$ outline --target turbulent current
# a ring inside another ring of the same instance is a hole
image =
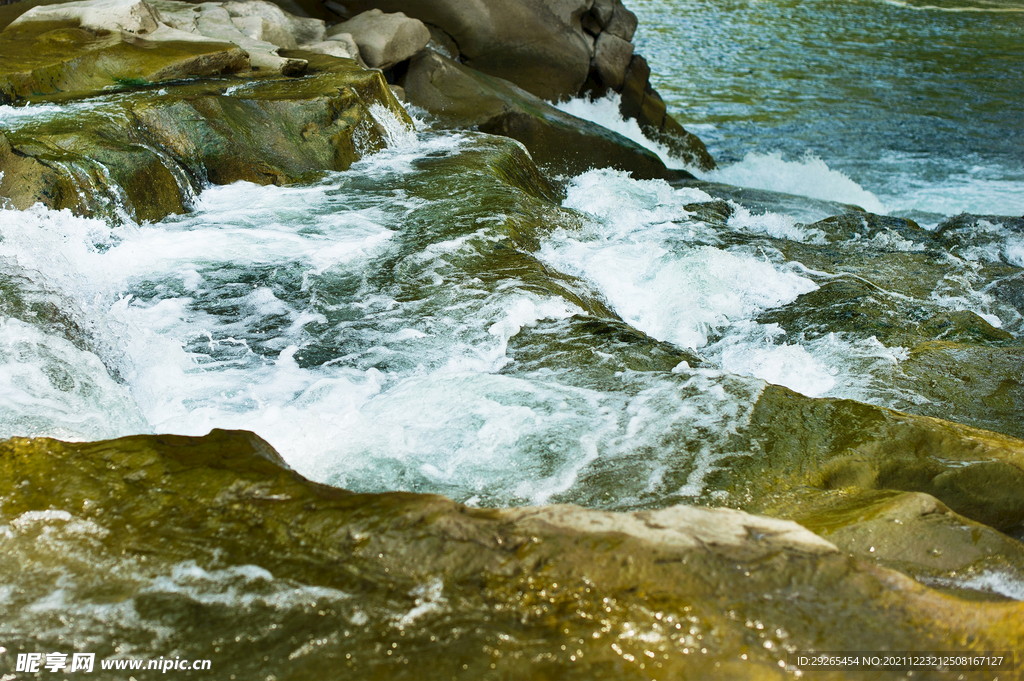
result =
[[[621,509],[702,496],[704,476],[729,449],[765,381],[809,396],[847,397],[1020,434],[1014,413],[967,410],[908,359],[928,320],[958,315],[985,342],[1019,339],[1024,234],[984,221],[962,229],[933,230],[944,212],[1021,213],[1020,115],[1002,110],[1001,148],[987,129],[969,155],[960,137],[986,126],[938,84],[890,116],[880,105],[835,93],[835,105],[817,99],[836,58],[832,41],[799,40],[805,59],[787,57],[788,68],[806,72],[778,73],[759,13],[840,13],[859,33],[833,27],[841,46],[879,36],[873,23],[896,11],[960,41],[962,14],[862,2],[856,18],[834,3],[739,3],[724,25],[747,47],[723,65],[715,62],[731,46],[727,35],[709,35],[716,12],[699,3],[638,3],[644,40],[673,106],[697,125],[723,167],[704,178],[858,204],[875,211],[937,218],[919,238],[889,227],[808,223],[846,209],[823,201],[771,198],[743,206],[718,184],[679,187],[599,169],[565,180],[557,195],[518,180],[509,147],[482,136],[397,128],[390,147],[347,170],[303,186],[211,186],[195,199],[194,211],[156,223],[119,225],[36,208],[1,213],[0,281],[20,302],[8,305],[0,328],[0,434],[98,439],[145,432],[203,434],[213,427],[254,430],[311,478],[362,491],[435,491],[474,505],[539,504],[567,500]],[[909,75],[894,62],[926,68],[928,61],[904,54],[882,61],[869,50],[858,68],[871,71],[871,89],[898,88]],[[609,101],[561,105],[575,113],[643,138],[617,117]],[[0,125],[11,129],[60,110],[52,106],[0,109]],[[860,325],[815,320],[815,308],[870,306]],[[734,63],[753,49],[742,36],[765,40],[756,79]],[[982,109],[999,97],[1002,80],[976,90]],[[692,457],[680,475],[677,456],[658,445],[673,440]],[[1005,25],[1024,20],[1015,14],[983,14],[977,20]],[[678,35],[672,31],[692,14],[703,16]],[[938,123],[914,127],[916,109]],[[735,77],[700,90],[728,68]]]

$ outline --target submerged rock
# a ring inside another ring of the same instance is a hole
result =
[[[941,594],[897,573],[851,557],[794,523],[727,510],[680,507],[628,514],[561,506],[501,510],[467,508],[437,496],[397,493],[368,496],[315,484],[290,471],[267,444],[250,433],[214,431],[206,437],[144,436],[81,444],[15,438],[0,444],[0,487],[5,583],[16,587],[10,625],[35,635],[6,643],[13,654],[56,645],[105,657],[124,650],[213,660],[219,674],[307,677],[333,670],[368,677],[432,679],[508,677],[555,678],[775,678],[787,668],[787,653],[798,650],[1011,650],[1021,638],[1024,604],[974,601]],[[45,609],[24,607],[51,594],[55,575],[62,575],[65,602],[74,603],[74,623],[54,630]]]
[[[656,155],[626,138],[600,126],[567,114],[509,82],[483,74],[427,49],[417,55],[412,61],[402,82],[408,101],[438,116],[442,123],[454,127],[474,127],[483,132],[511,137],[525,145],[537,163],[559,173],[576,174],[594,167],[610,167],[630,171],[635,177],[644,179],[687,177],[688,173],[668,169]]]

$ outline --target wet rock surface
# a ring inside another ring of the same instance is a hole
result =
[[[298,80],[204,81],[137,93],[130,99],[97,100],[82,107],[81,114],[25,126],[0,137],[0,170],[4,171],[0,191],[15,208],[25,209],[37,202],[54,209],[69,208],[80,214],[115,216],[116,210],[125,210],[134,221],[157,220],[171,213],[185,212],[193,195],[208,183],[226,184],[240,180],[281,184],[307,178],[319,171],[344,169],[364,154],[384,145],[384,132],[368,111],[373,104],[409,125],[408,118],[379,73],[364,70],[352,61],[301,53],[323,65],[307,78]]]
[[[528,148],[535,161],[559,174],[575,174],[596,167],[611,167],[629,171],[639,178],[676,178],[690,174],[668,169],[656,155],[622,136],[563,112],[507,81],[480,73],[430,50],[424,50],[413,59],[402,82],[409,102],[438,116],[444,125],[459,128],[471,128],[516,139]]]
[[[623,515],[562,506],[499,510],[466,508],[440,497],[409,494],[359,495],[311,483],[287,468],[269,445],[247,432],[213,431],[208,437],[143,436],[87,444],[15,439],[0,444],[3,544],[19,558],[3,567],[6,582],[19,585],[19,601],[47,596],[55,574],[76,574],[65,589],[76,601],[78,623],[63,647],[91,645],[101,656],[113,653],[92,639],[99,627],[124,636],[119,648],[213,659],[219,674],[307,675],[331,669],[367,675],[425,679],[526,673],[554,678],[673,678],[692,674],[731,678],[774,678],[784,671],[788,650],[1010,649],[1020,638],[1021,603],[971,601],[940,593],[881,566],[851,557],[796,524],[726,510],[679,507]],[[46,610],[21,609],[12,623],[33,628],[42,643],[60,632]],[[107,604],[115,591],[133,615],[119,623]],[[273,628],[256,624],[268,606],[279,613]],[[227,587],[241,599],[224,602],[216,594]],[[429,649],[432,665],[409,669]],[[11,643],[5,656],[27,648],[28,642]],[[104,567],[113,559],[121,567],[112,574]],[[238,640],[223,651],[215,641]],[[35,551],[17,550],[34,542]]]

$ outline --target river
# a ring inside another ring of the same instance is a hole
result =
[[[253,429],[307,477],[354,490],[436,492],[473,506],[571,502],[613,510],[718,499],[705,480],[724,457],[752,455],[734,442],[767,381],[813,397],[845,397],[1020,435],[1018,396],[987,408],[910,361],[915,342],[936,337],[928,323],[951,319],[959,340],[1016,346],[1023,328],[1024,234],[992,223],[935,232],[943,218],[964,212],[1018,216],[1024,212],[1023,6],[1010,3],[748,0],[643,0],[630,4],[639,17],[638,51],[647,56],[670,111],[705,140],[720,166],[701,179],[859,205],[876,213],[913,218],[927,231],[809,224],[841,209],[813,200],[734,207],[722,225],[696,215],[695,205],[713,202],[713,185],[682,187],[598,169],[564,181],[557,200],[492,172],[507,148],[480,134],[437,131],[421,120],[414,132],[379,114],[392,131],[389,148],[308,186],[212,186],[196,197],[193,212],[154,224],[110,223],[37,208],[1,213],[0,270],[4,285],[52,314],[44,321],[9,312],[0,329],[0,434],[93,440],[143,432],[202,434],[213,428]],[[0,106],[0,126],[12,129],[67,110],[40,104],[20,109]],[[562,107],[630,133],[608,103],[575,101]],[[867,306],[875,316],[824,315],[822,309]],[[102,111],[103,97],[84,105]]]

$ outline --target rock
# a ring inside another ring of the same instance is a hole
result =
[[[616,4],[616,0],[595,0],[590,10],[589,15],[593,16],[598,26],[602,29],[606,28],[612,19]]]
[[[68,208],[80,214],[116,217],[119,210],[135,221],[153,220],[184,211],[194,193],[207,183],[222,184],[245,180],[262,184],[292,182],[326,170],[343,170],[365,153],[384,147],[386,134],[367,112],[371,104],[385,105],[398,118],[412,124],[379,73],[366,71],[353,62],[296,50],[288,55],[316,64],[317,76],[301,80],[269,79],[254,82],[230,95],[223,80],[185,84],[137,93],[130,101],[120,100],[81,113],[28,123],[6,133],[7,144],[0,147],[0,171],[5,175],[0,190],[15,207],[23,209],[38,201],[54,209]]]
[[[293,45],[296,39],[281,25],[269,25],[267,36],[284,41],[287,45],[280,45],[261,39],[254,38],[241,30],[225,5],[210,2],[197,5],[175,0],[152,0],[153,7],[159,12],[161,21],[177,31],[233,43],[244,49],[248,53],[253,70],[286,75],[302,75],[307,65],[300,60],[282,58],[278,53],[279,48]],[[239,16],[240,23],[245,27],[247,18],[261,27],[256,33],[263,36],[262,27],[266,20],[255,13],[247,17]]]
[[[331,39],[315,43],[303,45],[302,49],[317,53],[331,56],[339,58],[344,58],[356,60],[361,66],[366,66],[361,57],[359,49],[351,35],[346,33],[341,33],[331,37]]]
[[[920,578],[934,578],[968,570],[999,566],[1012,571],[1018,579],[1024,577],[1024,545],[989,527],[960,516],[928,494],[881,491],[827,499],[816,505],[802,509],[798,515],[808,527],[833,543],[843,551],[896,568]]]
[[[604,26],[604,31],[626,41],[631,41],[637,27],[637,17],[620,3],[616,2],[614,6],[612,16],[608,23]]]
[[[1024,439],[1024,420],[1020,419],[1024,411],[1024,346],[990,347],[946,341],[933,341],[919,344],[912,349],[909,357],[900,367],[908,382],[908,388],[930,400],[915,407],[914,412],[937,417],[948,417],[953,411],[958,421]],[[999,332],[972,313],[967,313],[995,334]]]
[[[1024,632],[1024,603],[982,601],[941,593],[869,561],[853,559],[797,524],[724,509],[674,508],[617,514],[564,506],[497,510],[466,508],[441,497],[403,493],[357,494],[309,482],[287,467],[267,444],[249,432],[213,431],[207,437],[139,436],[90,444],[14,438],[0,444],[0,486],[4,583],[26,603],[39,602],[53,591],[52,573],[65,575],[63,596],[81,610],[55,633],[39,625],[50,612],[28,607],[14,609],[9,627],[41,633],[33,639],[45,646],[59,640],[85,640],[102,655],[124,644],[143,645],[152,635],[138,627],[155,623],[183,657],[210,659],[238,677],[310,678],[340,665],[355,678],[405,678],[408,660],[430,650],[431,664],[415,670],[416,679],[485,678],[538,678],[538,659],[545,678],[614,678],[780,678],[789,650],[1012,650]],[[110,611],[112,594],[134,617],[129,621],[93,613]],[[237,641],[228,656],[218,645],[220,640]]]
[[[1024,440],[924,416],[916,416],[848,400],[807,398],[782,387],[768,385],[753,409],[748,432],[754,450],[764,454],[728,462],[715,477],[714,488],[730,488],[745,509],[787,517],[799,507],[834,490],[845,490],[849,494],[872,490],[920,492],[933,496],[955,512],[972,520],[1002,530],[1024,525]]]
[[[486,74],[502,78],[543,99],[555,101],[577,96],[588,75],[592,53],[580,23],[581,16],[590,9],[592,0],[503,0],[485,3],[469,3],[458,0],[351,0],[342,4],[354,14],[377,8],[386,12],[399,12],[440,28],[455,41],[462,63]]]
[[[648,136],[668,146],[674,155],[703,170],[710,170],[716,167],[713,159],[700,139],[686,130],[668,114],[664,103],[649,82],[650,69],[645,59],[634,53],[625,71],[620,92],[621,98],[620,111],[623,117],[635,119]],[[601,94],[600,87],[594,94]]]
[[[416,19],[411,19],[402,13],[385,14],[378,9],[361,13],[350,20],[332,27],[326,34],[330,37],[341,34],[350,34],[359,48],[359,52],[366,64],[372,68],[388,69],[398,63],[407,60],[424,48],[431,39],[431,33],[422,22]]]
[[[144,36],[120,31],[99,35],[78,27],[78,19],[63,22],[25,21],[9,27],[0,34],[0,50],[5,55],[0,64],[0,102],[6,103],[54,93],[82,96],[115,87],[126,88],[141,84],[248,71],[250,64],[248,54],[235,45],[200,37],[183,39],[169,28]],[[155,35],[172,38],[161,43],[156,51],[149,39]]]
[[[657,156],[629,140],[600,126],[568,115],[508,82],[479,73],[426,49],[414,58],[402,83],[409,102],[436,115],[448,125],[455,127],[475,127],[484,132],[512,137],[525,145],[538,164],[552,168],[557,173],[577,174],[593,167],[612,167],[630,171],[636,178],[663,178],[678,177],[677,172],[667,169]]]
[[[627,41],[621,39],[608,32],[603,32],[596,38],[593,65],[603,85],[615,90],[621,89],[624,81],[626,70],[629,65],[633,55],[633,45]]]
[[[27,24],[37,24],[46,23],[54,25],[66,24],[71,27],[80,28],[93,33],[118,30],[140,35],[154,33],[160,26],[160,20],[150,3],[140,0],[91,0],[87,2],[68,2],[54,5],[33,7],[9,24],[8,29],[25,28]]]
[[[21,96],[67,90],[64,81],[74,77],[98,83],[105,77],[108,82],[156,82],[144,63],[168,58],[166,53],[184,51],[205,57],[158,74],[161,81],[251,68],[256,71],[300,75],[307,66],[303,61],[280,57],[277,50],[322,41],[324,26],[321,20],[290,16],[275,5],[264,0],[237,2],[191,4],[174,0],[92,0],[31,8],[11,23],[3,33],[16,48],[13,52],[36,74],[31,78],[22,75]],[[62,82],[46,83],[46,73],[35,73],[42,66],[35,59],[41,47],[52,54],[51,63],[42,67],[56,73]],[[142,48],[129,56],[123,48],[113,56],[106,53],[123,42]],[[238,46],[229,57],[215,58],[209,54],[224,49],[224,43]],[[105,53],[100,55],[92,54],[83,62],[77,61],[78,51]],[[42,82],[43,89],[26,90],[32,85],[29,81]],[[17,73],[17,62],[3,70]],[[0,90],[14,91],[18,88],[5,87],[0,80]],[[142,64],[121,64],[127,58]]]
[[[269,42],[286,49],[294,49],[301,45],[316,43],[324,39],[326,29],[323,20],[299,16],[283,11],[277,4],[263,0],[246,0],[242,1],[230,0],[223,4],[236,26],[244,26],[253,31],[250,35],[253,39]]]

